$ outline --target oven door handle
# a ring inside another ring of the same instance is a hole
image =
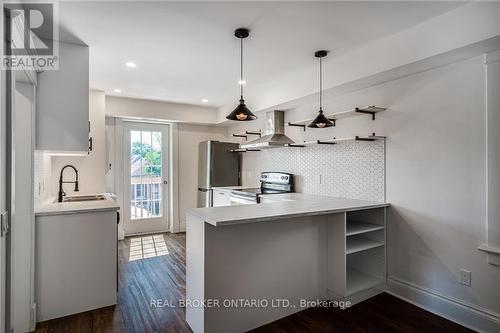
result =
[[[256,203],[256,200],[252,198],[248,197],[244,197],[237,195],[232,194],[234,193],[230,193],[230,201],[235,203],[244,204],[252,204]]]

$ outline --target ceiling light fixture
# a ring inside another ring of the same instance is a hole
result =
[[[245,28],[240,28],[235,30],[234,35],[240,39],[240,78],[239,82],[240,86],[240,97],[239,104],[226,118],[230,120],[243,121],[248,121],[257,119],[257,117],[246,107],[245,102],[243,96],[243,86],[246,82],[243,78],[243,39],[249,37],[249,30]]]
[[[128,60],[125,65],[130,68],[135,68],[137,67],[136,63],[129,61]]]
[[[317,117],[308,125],[308,127],[315,128],[321,128],[330,127],[334,125],[328,118],[324,116],[322,108],[322,58],[328,54],[328,51],[323,50],[315,51],[315,57],[319,58],[319,89],[320,87],[319,94],[319,102],[320,106]]]
[[[202,99],[203,104],[204,103],[208,103],[208,99]]]
[[[114,91],[116,93],[120,93],[123,91],[121,89],[115,88]]]

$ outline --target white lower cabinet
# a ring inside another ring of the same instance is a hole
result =
[[[328,292],[331,297],[349,300],[353,303],[364,299],[371,294],[375,294],[383,291],[385,287],[386,273],[386,255],[385,242],[386,208],[375,208],[332,215],[328,223]]]
[[[213,189],[213,207],[229,206],[231,205],[230,198],[230,193],[227,191]]]
[[[117,296],[117,217],[116,209],[103,211],[54,215],[48,215],[36,216],[36,276],[35,281],[37,312],[37,322],[48,320],[116,304]]]

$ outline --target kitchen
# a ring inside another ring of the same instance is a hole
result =
[[[373,332],[496,332],[500,330],[500,296],[496,284],[500,277],[499,146],[500,27],[498,21],[499,2],[168,2],[61,2],[54,6],[30,8],[55,29],[33,30],[30,38],[44,42],[57,56],[57,68],[7,68],[2,70],[1,177],[0,315],[0,333],[58,330],[128,332]],[[6,48],[12,58],[24,39],[22,31],[26,7],[5,3]],[[32,51],[46,58],[42,49]]]

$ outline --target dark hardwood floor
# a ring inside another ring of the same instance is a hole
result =
[[[185,321],[185,309],[180,307],[165,307],[166,302],[174,304],[180,299],[185,299],[185,233],[179,234],[162,234],[153,236],[131,237],[119,242],[119,282],[118,301],[116,306],[99,309],[58,319],[42,322],[37,325],[36,333],[54,332],[59,333],[79,333],[124,332],[128,333],[157,332],[192,332]]]
[[[176,333],[191,332],[185,320],[185,312],[183,308],[165,306],[167,301],[173,304],[185,297],[185,234],[163,234],[154,236],[132,237],[119,242],[119,280],[118,305],[39,323],[36,330],[37,333],[92,333],[111,332],[138,333],[155,332]],[[258,333],[274,332],[279,333],[327,333],[389,333],[393,332],[422,333],[455,332],[459,333],[472,331],[387,294],[382,294],[345,310],[318,308],[308,309],[256,329],[251,332]]]
[[[461,333],[469,333],[473,331],[424,310],[388,294],[384,293],[344,310],[332,308],[310,308],[250,331],[254,333],[346,333],[352,332],[363,333],[442,333],[446,332]]]

